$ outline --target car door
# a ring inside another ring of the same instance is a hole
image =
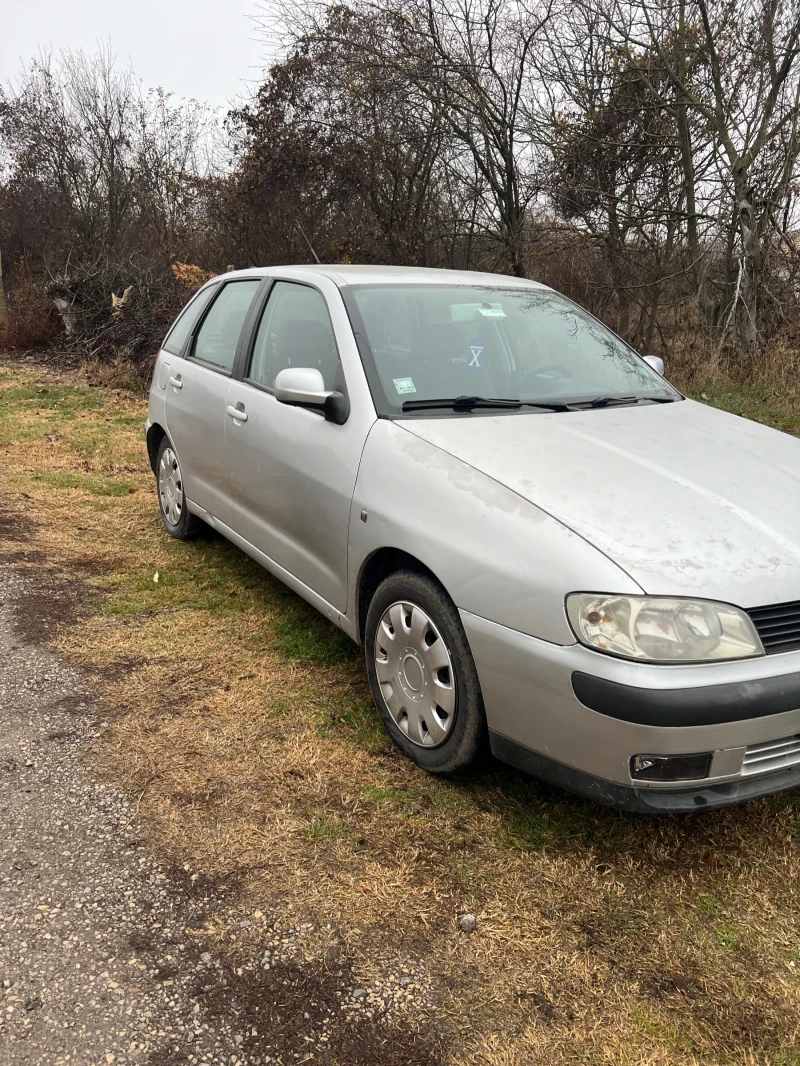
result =
[[[171,362],[165,400],[166,428],[180,461],[186,498],[229,526],[232,522],[233,510],[225,454],[225,412],[236,353],[251,304],[262,281],[258,278],[234,280],[221,284],[184,342],[183,355]]]
[[[352,376],[363,373],[339,292],[331,284],[337,330],[332,324],[330,303],[317,287],[289,280],[276,280],[253,321],[254,338],[244,358],[240,380],[231,381],[225,434],[227,458],[234,499],[234,529],[276,564],[338,611],[346,611],[348,525],[357,471],[366,436],[375,416],[365,403],[355,403],[344,426],[327,421],[319,411],[284,404],[276,400],[272,391],[276,373],[288,366],[320,369],[327,389],[346,390],[348,379],[339,356],[342,345],[347,346]],[[245,421],[234,417],[237,410],[247,416]]]

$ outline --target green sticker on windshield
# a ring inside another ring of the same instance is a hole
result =
[[[400,394],[416,393],[416,389],[412,379],[409,377],[393,379],[394,386],[397,393]]]

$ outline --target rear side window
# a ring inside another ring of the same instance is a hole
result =
[[[228,372],[232,371],[237,344],[251,303],[260,284],[260,279],[233,281],[225,285],[206,316],[196,336],[192,354],[194,358],[213,365]]]
[[[213,285],[200,291],[188,304],[177,319],[161,347],[172,354],[179,355],[193,327],[217,290],[217,286]]]

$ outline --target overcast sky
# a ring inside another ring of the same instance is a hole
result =
[[[43,48],[55,51],[64,48],[94,52],[99,39],[110,41],[114,53],[124,62],[129,57],[135,73],[146,87],[160,86],[180,97],[191,97],[221,107],[244,95],[263,69],[267,44],[256,39],[256,27],[249,17],[258,13],[257,0],[136,0],[127,3],[115,0],[0,0],[4,12],[0,32],[0,83],[16,77],[23,61],[27,62]]]

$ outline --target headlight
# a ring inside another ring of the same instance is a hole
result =
[[[567,597],[567,614],[578,641],[592,648],[626,658],[659,662],[698,662],[744,658],[765,654],[760,640],[750,619],[743,611],[728,605],[701,600],[574,593]]]

